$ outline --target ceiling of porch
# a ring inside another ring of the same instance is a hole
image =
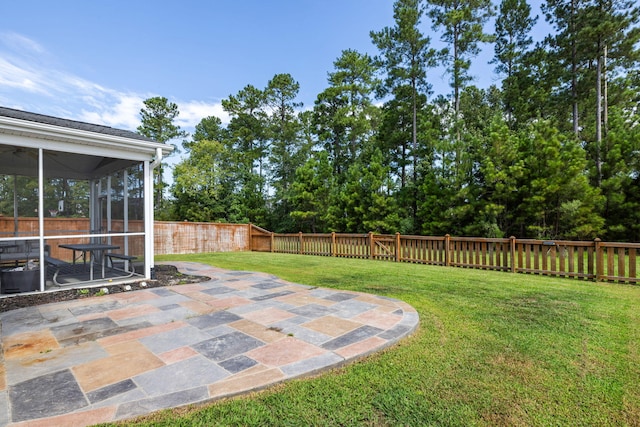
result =
[[[139,161],[65,152],[44,150],[44,165],[43,172],[45,178],[93,179],[105,176],[139,163]],[[38,176],[38,150],[29,148],[0,144],[0,174],[27,176]]]

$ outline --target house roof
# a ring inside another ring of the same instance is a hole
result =
[[[156,142],[151,139],[139,134],[130,131],[113,128],[106,126],[93,124],[34,113],[17,110],[0,106],[0,116],[3,116],[28,121],[74,129],[127,138],[140,140],[150,142]]]
[[[37,165],[38,149],[43,148],[45,163],[44,173],[46,177],[62,177],[82,179],[89,179],[107,175],[139,162],[157,160],[171,153],[173,146],[158,142],[133,132],[109,127],[0,107],[0,174],[32,175],[38,171]]]

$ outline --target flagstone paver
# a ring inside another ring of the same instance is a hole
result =
[[[68,369],[28,380],[11,386],[9,393],[11,404],[12,421],[22,421],[65,414],[85,407],[89,404],[72,373]]]
[[[128,351],[120,352],[102,359],[78,365],[72,369],[76,377],[78,382],[86,393],[123,380],[142,373],[162,367],[164,364],[157,356],[140,346],[136,345]]]
[[[273,368],[271,369],[263,370],[247,375],[243,375],[218,382],[209,386],[209,392],[212,397],[221,397],[229,395],[233,395],[248,390],[255,390],[260,389],[268,385],[284,380],[286,376],[281,370]]]
[[[266,343],[273,342],[282,339],[283,336],[281,332],[278,328],[266,328],[261,324],[245,319],[228,324],[233,328],[245,333]]]
[[[188,346],[178,348],[159,354],[158,356],[164,363],[168,365],[200,354]]]
[[[297,285],[264,273],[229,271],[196,263],[176,262],[179,271],[211,277],[207,282],[113,294],[15,310],[0,314],[2,353],[0,357],[0,426],[43,426],[66,425],[82,426],[128,418],[162,409],[207,401],[260,389],[285,380],[319,372],[389,346],[412,332],[418,325],[418,315],[412,307],[401,301],[374,295]]]
[[[324,350],[312,344],[307,343],[296,338],[290,337],[286,337],[281,340],[260,347],[247,352],[247,356],[267,366],[279,367],[283,366],[326,353]]]
[[[353,321],[330,315],[313,320],[304,324],[305,327],[324,334],[334,337],[340,336],[357,328],[363,325],[362,323]]]
[[[290,318],[296,316],[288,311],[272,307],[268,307],[268,308],[251,312],[244,315],[245,318],[265,325],[269,325],[276,322]]]
[[[20,333],[9,337],[3,341],[4,358],[7,359],[21,358],[51,351],[60,348],[60,345],[49,329],[46,330]]]
[[[34,378],[61,370],[71,368],[82,362],[87,362],[107,357],[108,353],[99,345],[95,342],[87,342],[76,346],[64,347],[47,352],[47,351],[22,358],[5,360],[6,382],[9,387],[14,384],[29,379]]]

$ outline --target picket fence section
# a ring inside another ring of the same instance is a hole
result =
[[[544,240],[508,238],[485,238],[438,236],[422,236],[367,234],[307,234],[303,233],[287,234],[273,233],[252,225],[251,234],[251,250],[255,251],[380,260],[499,271],[573,278],[583,280],[607,281],[626,283],[640,283],[638,276],[640,243],[601,242],[599,238],[592,241]]]

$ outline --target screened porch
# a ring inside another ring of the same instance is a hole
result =
[[[90,286],[151,278],[153,266],[153,168],[171,147],[151,141],[132,132],[0,108],[0,284],[3,295],[18,293]]]

